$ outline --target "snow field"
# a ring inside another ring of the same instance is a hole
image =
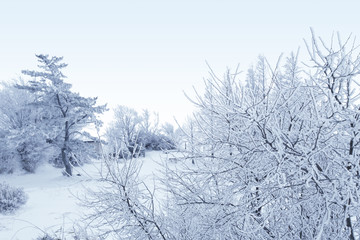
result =
[[[28,200],[26,204],[12,214],[4,215],[0,215],[0,240],[21,240],[34,239],[47,233],[62,237],[72,233],[73,227],[77,225],[88,209],[79,204],[81,198],[86,192],[86,188],[95,189],[100,185],[97,179],[99,179],[101,170],[105,172],[105,165],[100,161],[94,161],[93,163],[74,168],[74,176],[70,178],[63,176],[62,169],[52,167],[48,164],[41,165],[35,174],[30,174],[16,173],[8,175],[0,175],[0,182],[6,182],[12,186],[17,187],[22,187],[28,196]],[[147,152],[145,158],[135,159],[142,162],[142,166],[140,176],[149,188],[153,190],[155,182],[153,176],[158,175],[159,163],[163,160],[167,158],[167,155],[157,152]]]

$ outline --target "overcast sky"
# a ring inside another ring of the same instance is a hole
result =
[[[192,86],[201,87],[202,80],[209,75],[206,60],[220,77],[227,68],[236,68],[238,63],[244,72],[259,54],[263,54],[274,64],[277,57],[282,53],[287,54],[300,46],[304,52],[303,38],[309,39],[310,35],[309,27],[313,27],[316,33],[326,39],[330,39],[332,32],[339,31],[344,37],[352,33],[360,38],[360,1],[339,1],[293,0],[273,1],[187,0],[176,1],[166,0],[119,0],[115,1],[105,0],[100,1],[88,0],[0,0],[0,81],[7,81],[19,77],[22,69],[34,69],[36,65],[35,53],[62,56],[69,65],[65,72],[75,91],[79,92],[84,96],[98,96],[101,103],[108,102],[111,108],[117,104],[130,106],[139,110],[145,108],[159,112],[161,119],[170,121],[174,115],[181,121],[192,108],[182,91],[192,94]]]

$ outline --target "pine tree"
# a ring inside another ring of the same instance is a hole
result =
[[[62,62],[63,57],[51,57],[41,54],[36,56],[40,64],[39,67],[43,71],[36,71],[24,70],[22,73],[33,78],[27,85],[18,86],[19,88],[26,89],[36,95],[35,105],[43,111],[49,113],[47,119],[43,119],[44,127],[48,132],[57,133],[47,140],[48,142],[58,146],[61,152],[61,159],[65,167],[65,171],[68,176],[72,176],[72,167],[69,160],[74,153],[73,148],[76,141],[76,137],[80,135],[88,135],[83,131],[84,127],[90,124],[100,124],[101,122],[97,119],[97,115],[106,111],[106,105],[96,106],[97,98],[86,98],[81,96],[77,93],[71,91],[71,84],[64,82],[66,76],[60,71],[68,65]]]

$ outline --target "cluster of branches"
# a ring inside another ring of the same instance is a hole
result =
[[[211,70],[209,79],[205,81],[205,94],[193,100],[199,110],[192,120],[192,131],[187,134],[191,151],[185,149],[187,158],[176,167],[166,167],[161,184],[166,192],[159,204],[154,204],[156,200],[154,192],[143,186],[137,176],[138,171],[128,162],[119,168],[109,165],[109,174],[102,179],[111,186],[98,193],[93,192],[91,204],[94,211],[90,217],[103,234],[119,236],[125,239],[355,239],[360,233],[359,185],[360,181],[359,156],[360,106],[358,102],[359,89],[357,79],[360,72],[360,59],[350,38],[343,43],[339,37],[328,45],[313,34],[310,42],[306,44],[310,60],[309,64],[299,64],[298,53],[289,55],[282,67],[279,62],[275,68],[271,68],[264,57],[260,57],[257,65],[249,70],[245,81],[240,80],[238,71],[227,71],[223,78],[218,78]]]
[[[43,116],[37,109],[32,109],[27,107],[30,103],[34,101],[34,97],[25,90],[20,90],[9,84],[3,84],[0,93],[0,173],[8,173],[13,171],[18,168],[22,168],[29,172],[33,172],[39,163],[40,159],[44,158],[49,151],[40,140],[42,138],[38,131],[39,127],[38,126]]]
[[[65,166],[67,175],[72,175],[72,167],[70,159],[74,158],[81,155],[85,152],[91,152],[91,148],[89,148],[83,140],[95,140],[83,129],[91,124],[99,125],[101,122],[96,118],[105,111],[106,107],[96,105],[97,98],[85,98],[76,93],[71,90],[71,84],[64,82],[65,77],[61,70],[67,66],[67,64],[62,63],[62,58],[45,55],[36,55],[41,71],[33,71],[25,70],[21,73],[32,78],[26,82],[22,81],[12,85],[5,85],[0,93],[1,102],[0,105],[0,121],[2,125],[0,128],[0,145],[1,149],[0,160],[0,170],[9,172],[14,169],[15,162],[20,162],[22,167],[28,171],[34,171],[38,163],[45,159],[61,159],[61,163]],[[52,154],[55,150],[55,156]]]
[[[106,137],[108,144],[107,148],[109,152],[121,154],[125,151],[127,152],[134,153],[142,149],[153,150],[168,150],[176,148],[176,132],[170,123],[166,123],[159,127],[159,117],[157,113],[152,114],[147,110],[143,110],[142,114],[139,114],[135,109],[119,105],[114,110],[114,121],[109,126],[106,131]]]

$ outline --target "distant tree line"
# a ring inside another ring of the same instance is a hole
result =
[[[166,123],[160,126],[159,123],[159,117],[157,113],[151,113],[147,110],[145,110],[140,114],[134,109],[124,106],[118,105],[114,110],[114,119],[107,129],[106,134],[107,144],[106,149],[110,152],[117,155],[121,158],[130,155],[139,155],[140,151],[147,150],[170,150],[176,148],[176,137],[178,134],[170,123]]]

